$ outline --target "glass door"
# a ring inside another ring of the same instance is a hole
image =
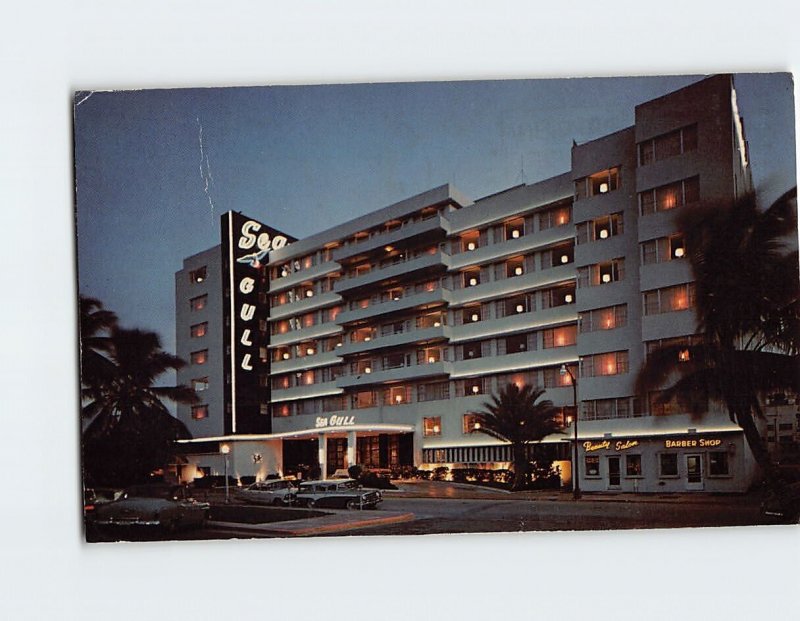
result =
[[[608,456],[608,488],[619,488],[621,484],[620,465],[620,456]]]
[[[686,473],[687,471],[686,486],[686,490],[703,490],[703,484],[702,461],[702,455],[698,454],[688,454],[686,457]]]

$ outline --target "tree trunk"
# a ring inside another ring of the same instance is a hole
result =
[[[757,463],[761,468],[768,485],[773,488],[777,478],[777,471],[764,445],[763,440],[757,428],[751,412],[736,412],[736,422],[742,427],[746,441]]]
[[[514,479],[512,487],[512,491],[519,491],[525,487],[528,462],[525,449],[525,445],[522,443],[517,443],[513,445]]]

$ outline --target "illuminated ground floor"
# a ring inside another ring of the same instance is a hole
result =
[[[183,457],[174,472],[183,482],[209,475],[228,474],[241,481],[260,480],[269,476],[316,477],[326,478],[355,464],[397,477],[409,475],[413,469],[436,471],[441,478],[452,479],[459,470],[502,470],[511,468],[511,446],[481,434],[473,434],[465,441],[453,442],[435,435],[427,435],[424,419],[412,424],[382,423],[358,424],[351,417],[330,421],[320,418],[321,425],[270,434],[225,436],[184,441],[181,445]],[[579,487],[585,492],[745,492],[757,481],[758,470],[740,428],[721,417],[698,422],[686,416],[579,421],[577,458]],[[563,487],[573,487],[574,429],[568,427],[565,433],[551,436],[530,447],[531,460],[552,463]]]

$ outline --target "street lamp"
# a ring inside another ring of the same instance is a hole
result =
[[[229,492],[228,469],[228,456],[230,452],[230,445],[226,443],[221,445],[220,449],[224,457],[224,468],[225,490],[225,504],[229,503]]]
[[[562,364],[560,370],[560,376],[569,376],[573,391],[573,424],[574,438],[573,459],[572,470],[573,492],[573,499],[578,500],[581,496],[579,482],[578,431],[577,389],[577,381],[573,374],[565,364]]]

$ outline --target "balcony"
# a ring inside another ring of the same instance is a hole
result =
[[[314,295],[315,296],[309,298],[305,298],[274,307],[270,309],[270,321],[274,321],[282,319],[286,317],[304,313],[319,308],[336,304],[342,300],[338,294],[331,292]]]
[[[454,362],[452,368],[451,378],[467,377],[492,373],[505,373],[525,369],[530,369],[555,366],[576,363],[578,359],[577,351],[575,346],[566,346],[546,349],[534,350],[499,356],[490,356]]]
[[[287,288],[296,286],[303,282],[315,280],[329,273],[339,271],[341,268],[339,264],[332,261],[328,261],[314,266],[291,273],[284,277],[277,278],[270,281],[270,293],[275,293]]]
[[[576,271],[573,263],[569,264],[532,272],[495,281],[490,281],[474,286],[462,288],[452,293],[451,302],[454,306],[489,299],[512,295],[531,289],[544,287],[576,278]]]
[[[517,314],[503,318],[491,319],[451,327],[451,342],[459,342],[500,335],[543,327],[572,322],[577,322],[577,312],[574,304],[569,304],[547,309]]]
[[[336,320],[339,325],[343,325],[380,317],[402,311],[406,311],[417,308],[427,308],[449,303],[452,292],[441,287],[428,291],[416,292],[410,288],[412,292],[404,295],[398,299],[389,300],[384,302],[370,303],[367,307],[357,308],[340,312]]]
[[[357,341],[345,342],[341,347],[337,348],[337,355],[342,356],[352,355],[372,351],[376,351],[401,346],[449,339],[451,332],[449,326],[441,325],[439,327],[435,327],[411,330],[385,336],[379,336],[366,341]]]
[[[450,257],[451,269],[459,269],[477,264],[495,261],[508,256],[523,254],[542,248],[574,239],[575,233],[574,225],[552,227],[544,231],[526,234],[519,238],[482,246],[471,251],[463,251]]]
[[[270,367],[270,373],[274,375],[283,373],[300,371],[325,366],[341,363],[340,359],[337,347],[337,351],[320,352],[314,355],[291,358],[287,360],[273,361]]]
[[[441,361],[433,363],[404,366],[382,370],[376,370],[370,373],[353,374],[340,376],[336,381],[336,385],[341,388],[353,388],[378,384],[420,380],[426,378],[449,375],[452,369],[452,363],[445,361]]]
[[[425,254],[392,264],[382,268],[376,268],[367,273],[353,277],[339,279],[334,286],[334,291],[339,294],[350,293],[372,286],[387,280],[397,280],[401,278],[424,278],[424,271],[435,273],[449,268],[449,255],[440,251],[430,254]]]
[[[271,335],[270,340],[269,347],[273,348],[326,336],[332,335],[342,331],[341,327],[338,323],[328,322],[285,332],[285,333]]]
[[[338,262],[352,259],[357,256],[372,253],[387,245],[394,245],[403,240],[412,238],[421,237],[418,241],[422,243],[429,239],[433,241],[444,237],[449,231],[449,224],[441,215],[437,214],[433,217],[423,220],[405,224],[399,228],[388,232],[373,235],[358,242],[339,247],[333,250],[332,259]]]
[[[290,401],[307,398],[329,396],[343,393],[335,381],[299,386],[286,389],[273,389],[271,393],[271,400],[273,403]]]

